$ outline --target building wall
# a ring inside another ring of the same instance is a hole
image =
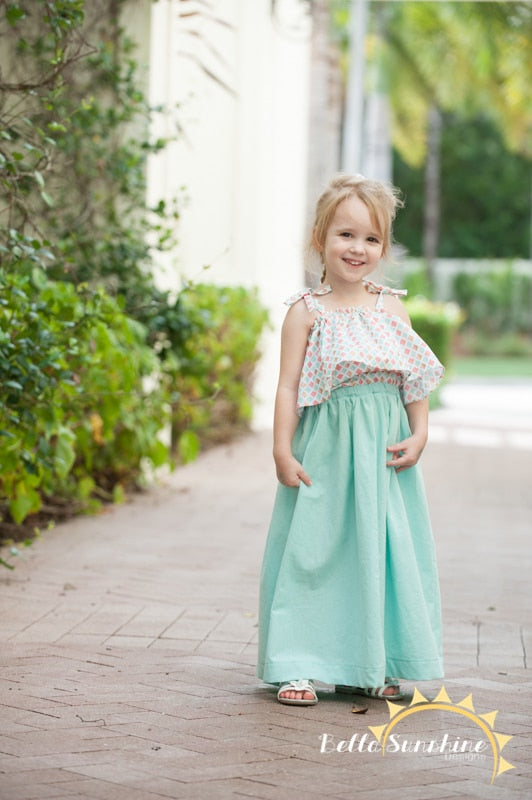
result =
[[[258,288],[260,298],[269,309],[273,328],[263,339],[263,356],[256,382],[257,405],[256,423],[259,427],[270,422],[277,369],[279,328],[284,314],[282,300],[302,285],[304,272],[309,77],[310,26],[299,0],[276,0],[277,17],[272,18],[270,0],[219,0],[211,5],[220,23],[199,14],[186,20],[179,16],[180,0],[158,0],[151,9],[150,93],[152,102],[173,110],[180,127],[177,141],[149,163],[149,195],[152,200],[182,196],[182,214],[178,226],[179,248],[160,260],[157,276],[162,285],[178,289],[182,278]],[[167,136],[176,131],[171,112],[157,118],[157,133]]]

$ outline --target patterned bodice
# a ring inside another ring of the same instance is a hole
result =
[[[443,366],[423,340],[399,317],[384,310],[383,295],[405,295],[406,291],[377,285],[370,281],[364,281],[367,290],[377,295],[375,307],[357,306],[327,311],[319,301],[319,296],[329,293],[332,287],[327,286],[314,290],[307,288],[288,298],[286,304],[291,305],[303,298],[308,310],[316,313],[316,318],[310,330],[299,384],[297,405],[299,414],[307,406],[317,405],[327,400],[333,390],[341,386],[382,382],[398,385],[404,405],[425,397],[440,383],[444,372]]]

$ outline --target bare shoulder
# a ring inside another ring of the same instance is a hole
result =
[[[411,327],[411,323],[410,318],[404,304],[397,295],[390,294],[385,294],[383,298],[383,303],[384,309],[391,315],[399,316],[407,325]]]
[[[297,300],[291,305],[286,314],[281,331],[281,358],[279,384],[296,388],[300,379],[301,370],[303,365],[309,334],[315,315],[307,309],[304,300]]]
[[[303,328],[307,333],[312,326],[317,315],[316,311],[309,311],[303,297],[299,299],[292,304],[291,304],[285,316],[284,327],[288,327],[294,329],[299,327]]]

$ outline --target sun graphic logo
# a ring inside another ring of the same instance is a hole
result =
[[[387,700],[391,720],[385,725],[379,726],[369,726],[369,729],[376,738],[383,756],[389,751],[398,751],[397,741],[392,732],[407,718],[415,714],[424,713],[434,711],[447,712],[465,717],[475,724],[485,734],[487,741],[486,748],[491,747],[493,758],[493,769],[490,782],[492,785],[495,778],[514,767],[501,756],[501,752],[512,736],[495,732],[494,727],[495,718],[499,711],[493,711],[483,714],[476,713],[471,693],[458,703],[453,703],[450,699],[443,685],[433,701],[428,700],[415,688],[411,704],[407,707]],[[449,738],[447,733],[441,743],[432,743],[443,753],[445,747],[453,752],[453,743],[449,744]],[[394,746],[390,747],[392,741]]]

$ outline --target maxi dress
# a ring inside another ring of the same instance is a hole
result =
[[[311,478],[313,485],[295,488],[278,485],[262,566],[260,593],[258,678],[273,684],[305,678],[325,683],[372,687],[383,686],[387,676],[419,681],[443,677],[439,586],[434,544],[422,476],[418,465],[398,473],[387,465],[386,447],[411,435],[405,405],[428,395],[442,379],[444,369],[430,348],[402,319],[384,310],[383,295],[407,293],[365,281],[366,290],[377,295],[374,307],[359,306],[328,311],[321,304],[318,297],[332,290],[327,286],[317,290],[306,289],[285,301],[289,305],[302,299],[317,316],[309,334],[298,392],[299,421],[292,444],[293,452]]]

